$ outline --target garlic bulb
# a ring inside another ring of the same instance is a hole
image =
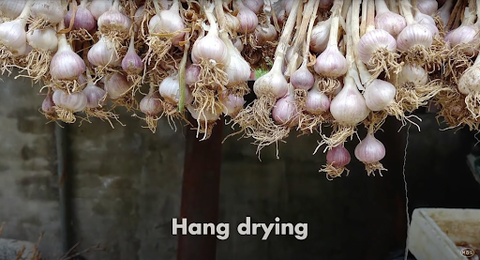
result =
[[[373,164],[377,163],[384,158],[386,153],[384,145],[370,133],[356,146],[354,153],[356,158],[360,161],[366,164]]]
[[[162,10],[157,14],[152,17],[149,22],[148,26],[150,34],[155,33],[167,33],[172,34],[176,32],[180,33],[174,36],[171,40],[174,46],[179,46],[180,41],[184,41],[183,40],[185,36],[185,32],[180,32],[179,31],[185,29],[185,25],[180,15],[179,10],[179,5],[178,0],[173,3],[171,8],[167,10]]]
[[[393,37],[397,37],[397,36],[407,25],[406,19],[402,16],[389,10],[384,0],[375,0],[376,17],[375,18],[375,28],[384,30],[391,34]]]
[[[118,1],[120,0],[115,0],[115,1],[111,8],[107,11],[102,14],[98,18],[97,23],[99,30],[105,29],[109,26],[115,26],[115,29],[123,32],[127,32],[130,28],[131,24],[131,22],[130,18],[121,12],[120,11],[118,5]]]
[[[105,90],[99,87],[92,82],[89,82],[85,88],[84,88],[83,92],[87,100],[86,108],[95,108],[102,107],[106,102],[105,103],[106,92]]]
[[[357,47],[358,51],[358,55],[360,59],[363,63],[368,64],[370,60],[373,56],[376,51],[383,48],[390,52],[396,52],[397,47],[397,43],[394,37],[386,31],[382,29],[376,29],[371,31],[370,31],[365,34],[361,37]]]
[[[424,14],[429,15],[433,15],[437,12],[438,8],[438,4],[437,0],[417,0],[417,6],[418,10]]]
[[[47,21],[53,25],[60,23],[64,17],[65,7],[62,3],[62,0],[43,0],[41,1],[35,1],[31,9],[32,13],[31,14],[33,18],[39,18],[43,19]]]
[[[402,31],[397,38],[397,48],[402,51],[406,51],[410,48],[416,45],[420,45],[428,48],[432,45],[433,41],[433,34],[429,28],[422,24],[415,23],[407,26]]]
[[[143,69],[143,62],[139,55],[137,54],[135,49],[134,46],[134,37],[132,36],[127,53],[123,59],[121,65],[122,65],[122,69],[129,74],[139,74]]]
[[[178,77],[178,75],[172,75],[168,77],[167,77],[160,83],[159,87],[159,91],[158,91],[163,98],[168,102],[172,104],[178,104],[178,103],[180,99],[180,87]],[[185,88],[185,104],[190,104],[193,102],[193,98],[188,88]]]
[[[398,76],[398,86],[402,86],[406,83],[410,82],[418,86],[420,86],[425,85],[428,81],[428,75],[427,73],[422,67],[410,65],[404,65],[401,71]]]
[[[254,32],[258,24],[258,18],[255,12],[251,10],[244,5],[242,0],[235,0],[236,7],[238,10],[238,12],[236,16],[239,21],[239,32],[245,34]]]
[[[121,63],[121,61],[117,54],[114,43],[107,37],[101,36],[98,42],[93,45],[88,52],[87,57],[90,63],[95,66],[119,66]]]
[[[81,57],[73,51],[70,45],[68,44],[64,34],[59,36],[58,50],[52,58],[50,65],[50,73],[52,78],[60,80],[69,80],[76,79],[85,72],[86,68],[85,63]]]
[[[186,106],[192,117],[196,120],[198,120],[202,122],[214,122],[218,120],[221,114],[221,112],[217,113],[212,113],[214,112],[209,109],[203,110],[201,114],[197,111],[197,108],[193,105],[188,104]]]
[[[334,147],[327,152],[326,159],[327,163],[330,164],[335,167],[344,167],[350,163],[351,159],[350,154],[346,148],[342,145],[339,145]]]
[[[91,13],[96,20],[98,20],[100,16],[111,9],[113,5],[113,1],[111,0],[92,0],[92,1],[89,6],[89,9]]]
[[[36,29],[27,33],[26,38],[29,45],[35,49],[54,51],[56,51],[58,45],[58,41],[56,31],[52,28],[47,28],[43,29]]]
[[[280,67],[284,64],[281,62],[274,62],[272,69],[267,73],[255,80],[253,88],[254,92],[257,96],[257,97],[262,96],[267,96],[273,94],[277,99],[281,98],[287,94],[288,90],[288,83],[285,78]]]
[[[145,97],[144,96],[140,102],[139,106],[141,111],[145,114],[149,116],[156,116],[162,112],[163,108],[162,102],[158,93],[158,92],[151,90]]]
[[[1,44],[9,48],[13,55],[17,56],[24,55],[26,52],[27,45],[26,38],[25,24],[20,20],[15,20],[0,24],[0,44]]]
[[[311,50],[316,53],[320,53],[324,51],[326,48],[328,43],[330,31],[331,23],[331,19],[329,18],[328,20],[320,22],[315,26],[313,27],[311,37],[310,46],[310,50]]]
[[[261,12],[264,6],[264,0],[248,0],[244,2],[244,5],[247,7],[252,11],[257,14]]]
[[[233,117],[242,109],[245,103],[245,99],[243,97],[232,94],[227,95],[223,94],[221,100],[220,98],[220,103],[224,106],[223,113],[226,115]]]
[[[41,106],[42,111],[46,114],[51,115],[55,114],[55,105],[53,101],[52,96],[50,93],[48,93],[42,103],[42,108]]]
[[[104,88],[107,93],[108,97],[113,100],[119,99],[120,98],[124,96],[129,90],[131,86],[131,83],[127,80],[126,76],[120,73],[116,72],[111,75],[107,76],[104,80]]]
[[[96,22],[95,18],[90,11],[90,10],[87,9],[85,0],[83,0],[79,6],[77,8],[73,25],[73,30],[84,29],[90,31],[94,30],[96,27]],[[64,24],[69,25],[73,15],[73,11],[71,8],[66,14],[64,17]]]
[[[228,85],[245,82],[249,80],[251,71],[250,64],[243,58],[241,54],[233,45],[232,41],[228,37],[227,33],[222,33],[220,37],[226,45],[229,58],[224,70],[228,76]]]
[[[332,46],[330,45],[319,55],[314,66],[314,68],[317,73],[326,77],[330,77],[335,78],[345,75],[348,69],[348,64],[346,58],[340,52],[336,46]]]
[[[314,115],[318,115],[328,111],[330,107],[330,99],[323,93],[319,91],[317,87],[313,87],[308,93],[305,102],[305,109],[310,113]]]
[[[27,2],[27,0],[18,0],[14,1],[10,0],[1,0],[0,3],[0,11],[3,17],[5,17],[11,20],[16,19],[22,12]]]
[[[315,80],[315,79],[312,73],[308,70],[307,65],[306,63],[303,63],[300,67],[299,69],[292,73],[291,77],[290,78],[290,82],[293,86],[294,88],[308,90],[312,88],[314,84]]]
[[[365,99],[368,108],[373,111],[379,111],[383,110],[389,106],[394,100],[396,93],[396,89],[394,85],[386,81],[375,79],[371,84],[367,86],[365,91],[363,95]]]
[[[185,71],[185,81],[186,85],[190,86],[191,85],[198,81],[201,69],[201,67],[195,64],[192,64],[188,66]]]
[[[258,25],[256,29],[255,30],[255,35],[258,43],[260,44],[265,43],[269,41],[273,41],[277,39],[277,32],[275,28],[272,24],[267,24],[269,25]]]
[[[68,93],[61,90],[55,90],[53,94],[52,99],[56,106],[57,106],[71,112],[78,112],[83,111],[86,107],[87,103],[87,99],[84,93],[82,92],[73,93],[69,94]]]
[[[349,126],[354,126],[364,120],[368,115],[370,111],[366,105],[366,101],[359,91],[357,87],[353,78],[348,74],[344,79],[344,85],[342,89],[338,94],[331,102],[330,107],[330,111],[335,120],[344,125]]]
[[[293,92],[288,94],[284,97],[278,99],[272,111],[272,116],[275,121],[279,124],[284,125],[291,127],[297,124],[299,114],[298,109],[296,105],[295,98]]]

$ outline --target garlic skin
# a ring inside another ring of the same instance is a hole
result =
[[[193,85],[198,81],[201,69],[201,67],[195,64],[191,64],[186,68],[185,73],[185,81],[186,85],[190,86]]]
[[[52,51],[53,52],[57,50],[58,45],[58,41],[56,31],[52,28],[46,28],[44,29],[36,29],[28,33],[27,32],[26,38],[28,43],[32,48],[36,49]]]
[[[390,11],[377,15],[375,18],[375,28],[380,29],[382,29],[386,31],[394,37],[397,37],[404,29],[407,25],[405,18],[398,14],[397,14]]]
[[[179,31],[185,29],[185,25],[182,18],[180,16],[177,2],[175,2],[176,8],[174,5],[171,9],[165,10],[161,10],[159,14],[154,15],[150,20],[148,26],[150,34],[155,33],[174,33]],[[178,47],[181,40],[182,42],[185,36],[185,32],[182,32],[175,36],[171,40],[173,45]]]
[[[83,92],[87,100],[86,108],[95,108],[102,107],[105,103],[106,91],[91,82],[90,81],[84,89]]]
[[[100,16],[111,9],[113,5],[113,1],[111,0],[92,0],[88,8],[95,19],[98,20]]]
[[[204,111],[200,114],[195,106],[190,104],[187,104],[186,107],[189,112],[194,119],[197,120],[205,122],[214,122],[218,120],[221,114],[221,112],[217,113],[213,113],[210,109],[202,110]]]
[[[141,5],[136,11],[134,15],[133,20],[134,24],[136,24],[139,28],[141,25],[142,21],[145,14],[145,5]]]
[[[116,72],[111,75],[107,76],[104,80],[104,88],[107,93],[107,95],[111,100],[115,100],[120,98],[124,96],[129,90],[131,86],[131,83],[127,80],[126,76],[120,73]]]
[[[415,21],[417,21],[417,23],[421,24],[427,27],[431,32],[434,35],[439,33],[439,31],[436,25],[435,21],[431,16],[424,14],[418,11],[415,17]]]
[[[447,33],[445,37],[445,41],[449,43],[451,47],[458,46],[456,45],[463,44],[471,44],[476,45],[479,41],[477,37],[478,31],[478,29],[473,25],[469,25],[471,26],[460,26],[457,28]],[[464,48],[463,50],[465,54],[469,55],[473,55],[479,52],[478,51],[475,47],[472,46],[471,48]]]
[[[288,83],[282,73],[280,68],[275,68],[275,62],[274,64],[274,68],[269,72],[255,80],[253,88],[255,93],[257,97],[263,96],[267,96],[273,94],[277,99],[281,98],[287,94],[288,90]]]
[[[254,12],[248,8],[243,4],[242,0],[235,0],[235,4],[237,5],[238,12],[236,16],[239,22],[239,33],[243,33],[245,34],[254,32],[259,22],[258,23],[258,18],[255,12]]]
[[[284,97],[278,99],[272,111],[272,116],[276,123],[290,127],[291,127],[297,124],[299,114],[298,109],[295,103],[294,95],[289,93]]]
[[[32,1],[34,2],[31,8],[31,16],[34,18],[42,18],[54,25],[59,23],[63,20],[65,11],[66,10],[63,5],[61,0],[44,0],[40,1]]]
[[[252,11],[257,14],[259,14],[262,10],[264,6],[264,0],[248,0],[244,2],[244,5]]]
[[[306,65],[307,64],[303,65],[299,68],[299,69],[292,73],[291,77],[290,78],[290,82],[293,86],[295,89],[299,89],[310,90],[313,86],[315,82],[315,80],[314,75],[309,71]]]
[[[73,30],[84,29],[90,31],[94,30],[96,27],[96,22],[95,18],[90,11],[90,10],[87,9],[85,5],[81,4],[77,7],[77,9],[73,25]],[[73,15],[73,10],[69,10],[64,17],[64,22],[67,27],[69,26],[71,19]]]
[[[97,21],[97,23],[99,30],[100,30],[108,26],[113,25],[119,30],[123,31],[128,32],[129,29],[131,25],[131,21],[129,17],[122,13],[118,10],[114,8],[113,8],[102,14],[100,16]]]
[[[269,25],[258,25],[256,29],[255,30],[255,35],[258,43],[262,44],[267,42],[276,40],[278,35],[276,30],[274,26],[271,24],[267,24]]]
[[[438,2],[435,0],[417,0],[417,6],[418,10],[424,14],[429,15],[433,15],[437,12],[438,8]]]
[[[118,66],[122,63],[116,52],[115,45],[108,37],[102,36],[97,43],[92,46],[88,52],[87,57],[90,63],[95,66]]]
[[[314,66],[314,69],[317,73],[326,77],[336,78],[345,75],[348,69],[348,64],[346,59],[335,46],[328,46],[317,58],[316,62]]]
[[[122,60],[122,69],[129,74],[139,74],[143,69],[143,62],[139,55],[136,52],[133,46],[133,40],[125,56]]]
[[[223,41],[227,48],[229,59],[226,65],[224,70],[228,77],[228,85],[240,83],[248,81],[250,77],[251,68],[249,63],[243,58],[241,54],[233,45],[232,41],[229,39],[227,34],[222,33],[220,37]]]
[[[334,147],[327,152],[326,156],[326,160],[328,164],[330,164],[335,167],[343,167],[349,164],[351,160],[350,154],[346,148],[342,145],[340,145]]]
[[[229,13],[225,13],[225,22],[228,28],[232,31],[238,31],[240,28],[240,22],[237,17],[234,16]]]
[[[50,74],[54,79],[61,80],[69,80],[78,79],[79,76],[85,72],[86,66],[84,60],[77,54],[73,51],[71,47],[66,40],[65,35],[61,35],[59,38],[58,50],[52,58],[50,65]]]
[[[0,24],[0,44],[4,45],[9,48],[13,55],[17,56],[22,55],[26,52],[27,43],[26,41],[26,37],[25,24],[18,20],[6,22]]]
[[[323,93],[319,91],[317,87],[313,87],[308,93],[305,102],[305,107],[306,111],[314,115],[319,115],[324,113],[328,111],[330,107],[330,99]]]
[[[355,157],[360,161],[366,164],[371,164],[376,163],[383,159],[386,155],[385,146],[377,139],[370,132],[356,147],[354,151]]]
[[[160,83],[158,91],[163,98],[168,102],[172,104],[178,104],[178,103],[180,99],[180,87],[178,77],[178,75],[173,75],[168,77],[167,77]],[[190,104],[193,102],[193,98],[188,88],[185,88],[185,101],[184,99],[185,104]]]
[[[396,89],[394,85],[386,81],[375,79],[371,84],[367,86],[365,91],[363,95],[365,99],[367,107],[372,111],[379,111],[383,110],[389,106],[394,100],[396,93]]]
[[[45,98],[42,103],[42,107],[41,108],[44,113],[48,115],[53,115],[56,113],[55,109],[55,105],[52,99],[52,95],[51,94],[47,94]]]
[[[197,39],[193,45],[191,54],[193,62],[199,64],[201,61],[201,59],[206,60],[213,60],[218,63],[227,64],[229,57],[227,48],[225,44],[218,36],[208,34],[201,39]]]
[[[2,17],[5,17],[11,20],[13,20],[17,18],[22,12],[26,4],[27,0],[20,0],[16,1],[8,0],[3,0],[1,1],[0,2],[0,12],[2,15]]]
[[[480,72],[480,67],[477,60],[475,64],[468,68],[459,79],[457,87],[460,93],[467,95],[473,93],[479,93],[480,91],[480,77],[478,77],[478,76]]]
[[[433,41],[433,35],[431,31],[425,25],[416,23],[407,26],[397,37],[397,48],[401,51],[406,51],[410,48],[416,45],[420,45],[428,48],[432,45]]]
[[[366,105],[366,102],[364,98],[358,90],[354,80],[350,75],[347,75],[344,80],[344,85],[342,89],[338,94],[331,102],[330,107],[330,111],[335,120],[344,125],[349,126],[355,126],[366,118],[370,112],[370,111]]]
[[[232,94],[226,95],[224,94],[220,100],[220,102],[223,106],[223,112],[225,115],[234,117],[243,107],[245,103],[245,99],[243,97]]]
[[[310,45],[310,49],[312,52],[319,53],[323,52],[326,48],[328,43],[330,31],[331,23],[331,19],[327,19],[329,20],[323,21],[313,27],[311,37]]]
[[[72,112],[79,112],[83,111],[86,107],[87,103],[87,99],[83,92],[80,92],[68,94],[68,93],[61,90],[55,90],[53,94],[52,99],[56,106]]]
[[[141,99],[139,106],[141,111],[145,114],[151,116],[155,116],[159,114],[163,111],[163,107],[162,102],[158,93],[158,92],[154,91],[150,91],[146,96]]]
[[[419,67],[411,65],[404,65],[401,71],[398,76],[397,83],[398,81],[398,86],[402,86],[407,83],[410,82],[416,85],[420,86],[425,85],[428,81],[428,75],[426,71],[421,67]]]
[[[390,52],[396,52],[397,47],[397,43],[394,37],[386,31],[382,29],[377,29],[370,31],[363,35],[357,45],[358,55],[360,59],[363,63],[368,64],[370,60],[373,56],[376,51],[381,48],[386,48]]]

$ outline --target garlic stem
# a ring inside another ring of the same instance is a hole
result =
[[[298,57],[297,53],[298,53],[301,45],[306,46],[310,46],[305,44],[306,35],[308,26],[310,23],[310,17],[314,16],[314,11],[317,11],[314,8],[315,4],[319,2],[319,0],[312,0],[307,2],[307,3],[303,9],[303,14],[297,16],[302,18],[299,28],[297,31],[298,33],[293,45],[292,46],[294,54],[294,59],[290,60],[290,63],[284,76],[289,76],[297,69],[298,65],[297,63]]]
[[[466,7],[464,12],[464,16],[463,20],[461,24],[463,26],[469,26],[474,24],[475,22],[476,17],[477,15],[473,12],[475,11],[469,8],[471,7]]]
[[[376,14],[377,16],[384,13],[389,12],[391,12],[390,11],[385,1],[386,0],[375,0],[375,6]]]
[[[367,10],[366,27],[367,25],[365,33],[367,33],[373,30],[375,30],[375,19],[374,21],[375,15],[375,4],[374,0],[367,0],[368,5],[367,6]]]
[[[369,1],[366,0],[362,1],[362,6],[361,10],[362,12],[361,16],[360,29],[360,35],[361,35],[365,34],[367,26],[367,15],[368,7],[367,9],[368,2]]]
[[[274,63],[272,67],[272,71],[274,71],[282,73],[283,64],[284,60],[287,50],[289,41],[291,36],[291,32],[293,31],[295,25],[297,12],[299,6],[302,1],[295,1],[292,5],[291,14],[289,15],[285,24],[284,29],[280,37],[275,53]],[[338,1],[340,0],[335,0]]]
[[[342,7],[343,1],[339,0],[335,0],[332,8],[332,12],[331,16],[333,17],[332,20],[331,24],[329,38],[327,47],[328,46],[333,46],[338,49],[338,35],[339,27],[340,11]]]
[[[389,1],[388,4],[390,11],[393,12],[397,14],[399,14],[399,10],[397,0],[387,0]]]
[[[308,64],[309,54],[309,48],[311,40],[312,31],[314,26],[317,15],[316,14],[319,6],[320,0],[316,0],[316,2],[314,6],[314,10],[310,18],[309,26],[308,27],[306,43],[303,46],[303,64],[301,64],[306,66],[307,62]]]
[[[87,0],[81,0],[80,5],[81,6],[86,8],[86,6],[89,1]]]
[[[480,0],[476,0],[475,4],[474,7],[475,5],[475,10],[471,9],[473,11],[471,12],[476,12],[477,20],[477,24],[480,24]]]
[[[351,42],[353,55],[353,59],[359,73],[361,83],[366,87],[367,82],[369,82],[372,77],[366,66],[358,57],[358,51],[357,47],[360,40],[358,20],[359,20],[358,15],[360,4],[353,4],[352,7],[352,12],[349,27],[351,31],[349,31],[350,35],[352,39]]]
[[[22,23],[22,24],[26,25],[27,22],[30,16],[31,8],[31,7],[33,4],[33,0],[28,0],[25,5],[21,13],[17,18],[18,21],[19,19]]]
[[[172,6],[171,6],[169,10],[173,12],[178,13],[179,11],[179,1],[177,0],[173,0]]]
[[[349,10],[350,5],[352,4],[352,0],[344,0],[343,2],[342,0],[342,4],[341,17],[344,19],[341,21],[345,21],[347,16],[347,14]],[[345,24],[341,24],[342,26]],[[354,0],[357,1],[359,0]]]
[[[409,1],[410,0],[400,0],[400,11],[406,20],[407,24],[410,25],[415,23],[415,19],[414,18],[411,10],[412,6]]]
[[[221,28],[227,28],[227,27],[224,10],[223,9],[223,0],[214,0],[216,16],[217,18],[218,26]]]
[[[111,10],[114,10],[119,11],[120,0],[114,0]]]
[[[212,35],[217,35],[218,37],[218,27],[217,25],[215,15],[214,17],[213,12],[215,8],[215,4],[213,3],[212,2],[208,8],[207,7],[206,9],[204,5],[205,14],[210,26],[209,29],[208,34],[212,33]]]

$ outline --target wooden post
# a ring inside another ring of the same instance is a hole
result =
[[[192,130],[188,128],[186,134],[186,141],[184,171],[182,189],[181,212],[181,218],[186,218],[189,223],[195,222],[200,223],[218,223],[221,160],[221,143],[223,139],[222,133],[223,127],[223,117],[217,123],[209,139],[204,141],[200,141],[196,137],[196,131]],[[179,233],[177,260],[215,260],[216,256],[216,246],[217,238],[214,236],[183,236]],[[190,118],[191,123],[195,121]]]

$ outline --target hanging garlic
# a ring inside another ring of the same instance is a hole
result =
[[[384,145],[377,139],[376,139],[372,133],[368,133],[366,137],[357,145],[354,152],[355,156],[359,161],[363,162],[366,166],[367,172],[369,176],[372,173],[376,170],[379,170],[381,176],[381,170],[385,170],[382,165],[379,161],[384,158],[386,153]]]
[[[255,34],[257,41],[258,44],[263,44],[269,41],[273,41],[276,40],[278,35],[276,30],[274,26],[271,24],[265,25],[259,24],[255,30]]]
[[[120,98],[124,96],[129,90],[132,84],[127,80],[126,76],[120,73],[116,72],[104,78],[104,88],[107,93],[108,97],[113,100],[119,99]]]
[[[185,36],[185,32],[179,32],[184,29],[185,29],[185,25],[182,18],[180,17],[179,8],[179,4],[178,0],[175,0],[171,8],[167,10],[162,10],[151,18],[148,25],[149,31],[150,34],[163,33],[171,34],[176,33],[174,37],[171,39],[173,46],[179,46],[179,43],[183,40]]]
[[[108,37],[101,36],[98,42],[93,45],[88,52],[87,56],[90,63],[95,66],[103,66],[101,67],[110,66],[119,66],[121,63],[121,61],[117,54],[115,47],[115,43],[111,41]]]
[[[100,16],[111,9],[113,5],[113,0],[92,0],[92,1],[89,6],[89,9],[91,13],[96,20],[98,20]]]
[[[238,113],[243,107],[245,103],[245,99],[242,97],[237,95],[224,93],[220,99],[220,102],[224,108],[223,111],[224,114],[233,117],[231,118],[235,117]]]
[[[282,98],[278,99],[272,111],[272,116],[276,123],[290,127],[292,127],[298,124],[298,120],[299,112],[295,100],[295,96],[293,92],[293,88],[289,87],[288,93]]]
[[[405,18],[400,15],[389,10],[384,0],[375,0],[376,15],[375,20],[375,27],[378,29],[382,29],[390,33],[393,37],[397,37],[397,36],[407,25]]]
[[[17,18],[22,12],[25,6],[28,1],[26,0],[18,0],[14,1],[10,0],[1,0],[0,3],[0,11],[3,17],[13,20]]]
[[[344,85],[341,91],[334,98],[331,102],[330,107],[330,111],[335,120],[344,125],[349,126],[355,126],[366,118],[370,112],[367,106],[364,98],[361,93],[360,93],[354,80],[351,76],[347,74],[344,79]]]
[[[402,86],[406,83],[410,82],[417,86],[421,86],[425,85],[428,81],[428,75],[427,73],[422,67],[410,65],[404,65],[401,71],[398,76],[397,82],[398,86]]]
[[[363,94],[368,108],[373,111],[379,111],[383,110],[389,106],[394,101],[396,93],[396,89],[394,85],[386,81],[375,79],[371,84],[367,86],[365,91]]]
[[[311,50],[316,53],[320,53],[324,51],[327,46],[329,39],[331,23],[331,18],[328,19],[320,22],[316,25],[313,27],[311,37],[310,46],[310,50]]]
[[[371,59],[377,50],[381,49],[385,49],[389,52],[396,52],[397,47],[397,43],[394,37],[386,31],[382,29],[375,29],[368,32],[361,37],[359,42],[357,46],[358,52],[358,56],[363,63],[368,64]]]
[[[97,24],[100,31],[104,30],[105,32],[109,32],[111,27],[115,28],[115,30],[122,32],[128,32],[131,25],[131,21],[129,17],[122,13],[119,9],[119,0],[114,0],[112,7],[107,11],[102,14],[98,17]]]
[[[62,3],[62,0],[43,0],[41,1],[34,1],[34,4],[32,6],[32,11],[31,15],[33,18],[45,20],[46,21],[53,25],[55,25],[59,23],[63,20],[64,16],[65,8]]]
[[[257,14],[259,14],[262,10],[264,6],[264,0],[248,0],[244,2],[244,5],[250,9],[252,11]]]
[[[65,34],[61,34],[58,38],[59,38],[58,49],[52,58],[50,65],[50,74],[54,79],[63,80],[67,80],[76,79],[85,72],[86,68],[85,63],[81,57],[73,51],[71,46],[67,42]]]
[[[11,51],[14,56],[20,56],[26,54],[27,48],[26,33],[25,29],[28,18],[30,14],[30,9],[32,2],[28,1],[19,17],[12,21],[6,22],[0,24],[0,44],[5,46]]]
[[[305,102],[305,109],[310,113],[314,115],[318,115],[324,113],[328,111],[330,107],[330,99],[325,94],[320,91],[319,90],[317,86],[314,86],[308,93]]]
[[[92,14],[87,8],[87,0],[82,0],[80,4],[77,8],[76,10],[74,22],[73,27],[72,29],[76,30],[80,29],[84,29],[88,31],[93,31],[96,27],[96,22],[95,18]],[[73,9],[70,9],[66,14],[64,17],[64,24],[69,25],[73,15]]]
[[[45,97],[45,98],[42,103],[42,107],[41,108],[44,113],[51,116],[55,115],[55,105],[53,101],[52,96],[49,92]]]
[[[178,104],[178,103],[180,99],[180,87],[179,83],[178,76],[179,75],[175,74],[165,78],[160,84],[159,87],[159,92],[162,97],[168,102],[172,104]],[[193,102],[193,98],[188,88],[185,88],[185,104],[190,104]]]
[[[307,63],[302,63],[302,64],[299,69],[298,69],[294,72],[292,74],[290,78],[290,82],[293,86],[294,88],[308,90],[312,88],[315,82],[315,79],[313,75],[309,70],[307,67]]]
[[[134,35],[132,35],[129,45],[128,51],[122,61],[122,69],[129,74],[139,74],[143,69],[143,62],[139,55],[137,54],[135,49],[134,46]]]
[[[83,111],[86,107],[87,103],[87,99],[84,93],[82,92],[73,93],[69,94],[68,93],[63,91],[64,90],[55,90],[53,94],[52,99],[56,106],[64,109],[70,112],[79,112]]]
[[[423,24],[416,22],[413,17],[411,11],[411,6],[407,0],[402,0],[400,3],[401,9],[406,20],[408,25],[401,31],[397,38],[397,48],[401,51],[406,51],[411,48],[416,46],[420,46],[425,48],[429,48],[432,44],[434,35],[429,27]]]
[[[239,27],[239,33],[241,33],[245,34],[254,32],[258,24],[258,18],[255,12],[251,10],[244,5],[242,0],[235,0],[236,10],[237,8],[238,12],[236,16],[239,21],[240,26]]]
[[[189,86],[194,85],[194,83],[198,81],[201,69],[202,68],[198,65],[194,64],[191,64],[186,68],[185,73],[185,84]]]
[[[106,92],[105,90],[99,87],[92,82],[89,82],[85,88],[84,87],[83,92],[87,100],[86,108],[98,108],[104,106],[105,102]]]
[[[45,50],[52,51],[56,51],[58,45],[58,41],[56,31],[52,28],[47,28],[43,29],[36,29],[28,33],[27,32],[26,38],[29,45],[35,49]]]
[[[428,15],[432,15],[436,13],[438,9],[438,4],[437,0],[416,0],[417,2],[417,6],[418,10],[424,14]]]
[[[148,116],[155,117],[159,115],[162,111],[163,109],[162,102],[158,93],[152,88],[151,88],[149,92],[146,96],[142,98],[139,105],[140,111],[141,111]]]
[[[249,80],[250,76],[251,69],[249,63],[243,58],[241,54],[233,45],[232,41],[228,37],[227,33],[221,33],[220,37],[226,45],[229,58],[224,70],[228,77],[228,85],[235,84],[245,82]]]

